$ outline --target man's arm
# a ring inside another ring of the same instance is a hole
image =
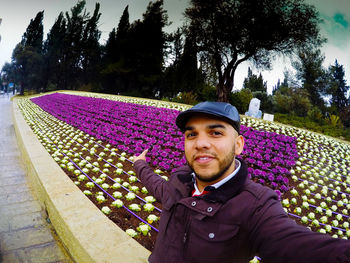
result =
[[[265,193],[259,201],[259,204],[252,217],[253,219],[250,228],[252,231],[250,237],[252,241],[254,248],[258,253],[264,263],[292,262],[296,262],[300,263],[304,262],[311,263],[315,262],[330,263],[350,263],[350,241],[341,239],[336,239],[324,234],[316,233],[303,226],[299,225],[293,220],[288,217],[274,194],[267,194]]]
[[[166,180],[165,180],[158,175],[153,172],[153,171],[146,161],[146,155],[148,151],[148,149],[144,151],[141,155],[134,157],[134,169],[135,167],[137,177],[141,180],[142,183],[155,198],[162,203],[164,202],[164,197],[167,197],[166,193],[169,186],[169,185]]]

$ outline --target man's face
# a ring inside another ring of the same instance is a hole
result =
[[[243,149],[244,143],[243,137],[238,135],[234,128],[229,123],[203,115],[200,115],[190,118],[185,127],[185,154],[187,162],[196,174],[196,178],[205,185],[209,185],[221,180],[233,172],[235,168],[235,164],[234,160],[235,156],[241,153]]]

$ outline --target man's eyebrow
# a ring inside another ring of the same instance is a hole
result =
[[[190,131],[194,130],[194,127],[190,126],[186,126],[184,130],[184,132],[188,131],[189,129]]]
[[[219,128],[226,129],[226,127],[224,125],[220,124],[213,124],[209,125],[205,128],[210,129],[214,129]],[[195,129],[193,126],[186,126],[184,130],[184,132],[189,131],[191,131]]]
[[[220,124],[211,124],[213,125],[208,125],[207,128],[212,129],[219,128],[226,129],[226,127],[224,125]]]

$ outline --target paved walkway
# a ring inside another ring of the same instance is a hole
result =
[[[7,263],[12,263],[23,262],[28,263],[73,262],[60,244],[44,211],[36,198],[33,194],[26,177],[25,170],[17,144],[11,116],[11,107],[12,103],[7,95],[0,94],[0,99],[0,262]]]

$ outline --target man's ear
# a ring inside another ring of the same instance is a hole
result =
[[[236,156],[240,155],[243,150],[244,146],[244,137],[241,135],[240,135],[236,137],[235,142],[235,154]]]

